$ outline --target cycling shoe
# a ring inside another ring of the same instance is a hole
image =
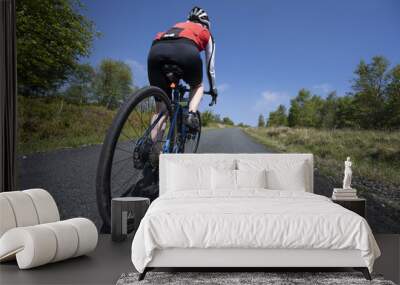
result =
[[[200,123],[198,118],[197,114],[193,112],[189,112],[186,117],[185,123],[189,128],[189,129],[193,131],[197,131],[199,128]]]
[[[164,142],[162,141],[158,141],[153,144],[151,151],[149,155],[149,160],[151,164],[153,167],[157,167],[158,166],[159,158],[160,153],[162,153],[163,147]]]

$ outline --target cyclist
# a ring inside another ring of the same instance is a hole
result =
[[[171,97],[171,88],[162,68],[165,63],[173,63],[178,65],[183,71],[183,80],[190,85],[191,90],[189,106],[189,112],[186,118],[186,123],[190,129],[195,130],[199,127],[199,121],[196,114],[199,105],[203,95],[204,89],[202,82],[203,72],[200,52],[204,50],[207,66],[207,73],[212,95],[215,99],[218,94],[215,82],[215,72],[214,68],[215,56],[215,45],[214,40],[210,32],[210,21],[206,11],[198,7],[194,7],[189,14],[186,22],[181,22],[176,24],[167,31],[158,33],[152,44],[148,57],[148,76],[150,84],[161,88]],[[151,136],[154,143],[162,137],[165,124],[166,117],[163,117],[152,131]],[[153,115],[153,121],[157,117],[159,113],[165,109],[165,105],[157,101],[156,111],[158,114]]]

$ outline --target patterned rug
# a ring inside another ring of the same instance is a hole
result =
[[[382,276],[372,274],[373,280],[371,281],[366,280],[361,273],[357,272],[267,272],[148,272],[144,280],[138,282],[138,273],[134,273],[122,274],[116,284],[119,285],[137,285],[154,284],[161,285],[165,284],[178,285],[193,284],[234,285],[245,284],[290,285],[304,284],[333,285],[362,284],[396,285],[392,281],[384,280]]]

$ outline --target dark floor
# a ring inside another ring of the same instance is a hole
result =
[[[115,284],[121,274],[125,272],[130,272],[135,271],[130,259],[130,250],[131,242],[130,240],[120,243],[116,243],[112,242],[109,235],[101,235],[97,249],[90,255],[43,266],[35,269],[25,270],[19,270],[15,262],[11,262],[0,265],[0,285],[17,284]],[[400,235],[376,235],[376,239],[382,252],[382,256],[375,263],[374,273],[384,274],[385,279],[391,280],[398,284],[400,280]]]
[[[16,262],[11,262],[0,265],[0,285],[17,284],[115,284],[121,274],[125,272],[130,272],[135,271],[130,259],[130,249],[131,241],[116,243],[111,241],[110,235],[100,235],[98,245],[95,251],[87,256],[83,256],[27,270],[18,270]]]

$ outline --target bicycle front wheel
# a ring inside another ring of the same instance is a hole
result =
[[[155,163],[151,160],[157,161],[169,129],[169,119],[171,116],[171,103],[165,92],[156,87],[146,87],[139,90],[134,94],[121,106],[108,131],[103,144],[98,164],[96,182],[97,203],[99,212],[103,222],[103,232],[110,232],[111,199],[115,197],[132,196],[143,196],[154,200],[158,195],[158,175]],[[163,131],[154,141],[154,133],[152,133],[156,122],[163,123]],[[162,116],[157,116],[156,102],[163,102],[166,108]],[[174,142],[169,146],[172,148]]]

